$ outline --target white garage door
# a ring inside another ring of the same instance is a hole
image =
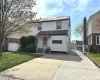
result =
[[[9,43],[8,46],[8,50],[11,51],[17,51],[19,47],[19,44],[15,43]]]

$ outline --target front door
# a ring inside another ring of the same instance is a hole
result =
[[[47,38],[45,36],[43,39],[43,49],[45,47],[46,49],[47,45]]]

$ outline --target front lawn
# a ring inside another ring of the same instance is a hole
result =
[[[22,52],[3,52],[3,54],[4,55],[0,56],[0,71],[2,71],[15,66],[24,62],[28,61],[37,57],[38,57],[42,56],[38,54],[29,54],[28,56],[28,53],[26,54]]]
[[[99,65],[100,65],[100,53],[95,54],[97,53],[92,54],[94,53],[89,53],[88,56],[95,62]]]

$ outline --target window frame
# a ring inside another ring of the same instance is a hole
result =
[[[61,40],[52,40],[52,44],[62,44],[63,41]],[[56,41],[62,41],[60,42],[54,42]]]
[[[38,30],[42,30],[42,23],[38,23]]]
[[[96,45],[100,45],[100,35],[96,35]],[[99,44],[97,44],[97,37],[99,37]]]
[[[57,21],[56,24],[56,29],[63,29],[62,28],[62,21]],[[58,27],[60,26],[60,28]],[[60,25],[59,25],[59,24],[60,24]]]

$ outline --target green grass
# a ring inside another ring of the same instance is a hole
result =
[[[42,56],[41,55],[35,54],[26,54],[22,52],[3,52],[3,54],[4,55],[0,56],[0,71],[2,71],[8,69],[17,65],[25,62],[35,58],[38,57]]]
[[[95,54],[97,53],[89,53],[88,56],[98,64],[100,65],[100,53]]]

